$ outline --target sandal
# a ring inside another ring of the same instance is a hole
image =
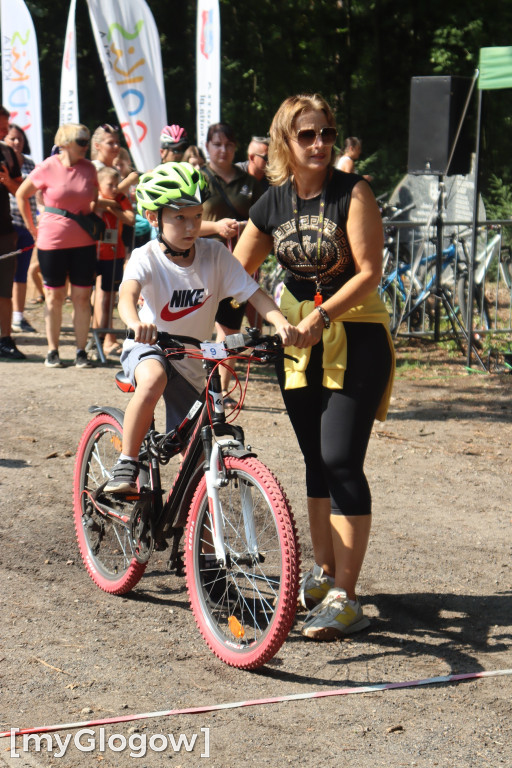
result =
[[[30,300],[30,304],[35,305],[43,304],[45,302],[45,298],[44,295],[40,294],[35,298]]]
[[[224,406],[233,409],[237,407],[238,405],[238,401],[231,397],[225,392],[223,392],[222,395],[224,403]]]
[[[107,349],[105,347],[103,350],[105,356],[109,356],[112,355],[116,356],[120,356],[123,348],[121,344],[117,343]]]

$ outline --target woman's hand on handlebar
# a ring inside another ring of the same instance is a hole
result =
[[[318,343],[322,337],[322,334],[325,327],[322,317],[318,311],[313,310],[312,312],[301,320],[297,327],[301,340],[300,348],[310,347]]]
[[[304,346],[303,341],[303,335],[297,328],[286,321],[284,323],[276,324],[276,330],[282,341],[284,346],[295,346],[301,348]]]
[[[131,325],[130,327],[134,334],[134,340],[137,342],[147,344],[155,344],[157,337],[157,333],[158,333],[156,325],[149,323],[143,323],[139,322]]]

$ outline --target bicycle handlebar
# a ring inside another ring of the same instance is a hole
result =
[[[264,335],[256,328],[246,328],[247,334],[238,333],[227,336],[224,340],[224,347],[227,353],[233,355],[251,348],[256,354],[252,356],[259,362],[269,362],[283,356],[294,359],[284,353],[282,341],[278,334]],[[183,359],[186,353],[185,344],[191,345],[201,349],[201,343],[207,344],[218,343],[209,341],[201,342],[197,338],[158,331],[156,343],[164,352],[172,350],[174,359]],[[126,338],[134,340],[135,334],[132,329],[127,329]]]

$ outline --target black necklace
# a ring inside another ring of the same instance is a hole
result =
[[[321,251],[324,228],[324,216],[326,197],[326,190],[328,182],[330,178],[330,172],[327,172],[323,185],[320,199],[318,219],[316,249],[316,292],[314,298],[315,306],[319,306],[323,303],[322,290],[319,275],[319,267],[321,260]],[[292,206],[294,215],[297,237],[302,253],[309,262],[310,259],[304,248],[300,229],[298,200],[295,182],[293,179],[292,184]]]

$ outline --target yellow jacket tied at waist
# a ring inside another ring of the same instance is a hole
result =
[[[331,321],[330,327],[324,329],[322,334],[323,350],[323,386],[330,389],[342,389],[347,362],[347,341],[344,322],[362,322],[379,323],[385,326],[392,357],[392,366],[387,386],[376,414],[377,419],[384,421],[388,411],[395,369],[395,358],[393,342],[389,330],[389,315],[376,289],[366,299],[363,303],[350,309]],[[285,358],[284,364],[285,376],[285,389],[293,389],[307,386],[306,373],[312,348],[300,349],[294,346],[286,347],[286,353],[296,358],[297,362]],[[300,321],[314,311],[315,305],[313,301],[297,301],[285,287],[280,298],[280,309],[291,325],[298,325]]]

